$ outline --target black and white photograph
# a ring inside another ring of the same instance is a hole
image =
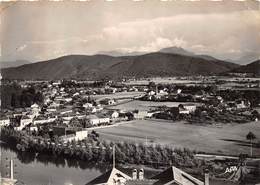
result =
[[[0,0],[0,185],[260,185],[260,0],[37,0]]]

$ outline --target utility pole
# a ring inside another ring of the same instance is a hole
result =
[[[252,158],[253,152],[253,148],[252,139],[250,139],[251,147],[250,148],[250,152]]]
[[[147,161],[147,146],[148,148],[147,143],[147,137],[146,135],[145,148],[145,158]],[[147,162],[148,164],[148,161]]]
[[[10,179],[13,180],[14,180],[14,173],[13,164],[13,160],[11,157],[10,162]]]
[[[9,164],[7,165],[6,166],[8,170],[8,172],[6,172],[6,174],[8,177],[7,178],[13,181],[14,179],[14,161],[12,157],[11,157],[10,161],[7,157],[6,160],[6,162],[7,160]],[[0,182],[2,178],[1,174],[0,173]]]
[[[113,168],[115,168],[115,145],[113,145]]]

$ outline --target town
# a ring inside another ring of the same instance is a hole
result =
[[[260,185],[260,34],[260,0],[243,1],[197,0],[71,0],[25,1],[2,1],[0,7],[1,21],[0,46],[0,185]]]
[[[165,127],[171,130],[172,124],[183,124],[187,127],[197,128],[201,127],[206,128],[211,127],[216,128],[228,125],[242,125],[248,123],[255,123],[259,128],[259,107],[260,103],[259,90],[259,79],[222,77],[224,78],[197,76],[195,77],[140,79],[123,79],[119,81],[108,80],[92,81],[63,80],[51,81],[2,81],[1,102],[1,140],[10,144],[17,150],[21,152],[40,153],[87,161],[91,163],[102,163],[111,164],[113,156],[112,148],[115,146],[116,163],[131,166],[138,164],[158,168],[173,166],[170,173],[180,173],[190,179],[194,178],[174,166],[193,169],[193,173],[202,177],[206,168],[213,168],[216,172],[216,164],[212,160],[206,161],[193,156],[202,154],[231,155],[240,160],[240,156],[251,157],[259,157],[259,149],[260,143],[253,130],[248,133],[247,138],[251,143],[238,153],[234,145],[226,151],[206,150],[202,147],[194,147],[190,145],[176,148],[174,144],[164,143],[160,129]],[[129,132],[123,129],[127,125],[133,126],[137,129],[142,129],[140,138],[132,137]],[[110,175],[121,174],[119,179],[133,179],[114,167]],[[152,139],[149,135],[149,127],[154,127],[152,132],[156,134]],[[223,162],[218,164],[224,169],[227,165]],[[253,182],[257,176],[250,174],[250,178]],[[169,141],[173,139],[169,132]],[[159,174],[157,181],[147,180],[149,182],[158,182]],[[210,177],[216,179],[217,174]],[[204,183],[198,180],[198,184]],[[121,134],[117,133],[118,128]]]

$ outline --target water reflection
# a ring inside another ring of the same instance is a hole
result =
[[[53,156],[44,154],[25,152],[20,152],[14,148],[9,146],[4,143],[0,143],[1,151],[1,159],[10,158],[15,158],[16,167],[17,174],[14,174],[16,178],[24,182],[28,185],[38,185],[53,184],[57,185],[74,184],[81,185],[79,184],[84,184],[108,170],[112,166],[108,166],[97,164],[92,164],[88,162],[82,160],[68,159],[58,156]],[[8,176],[7,174],[8,170],[6,165],[6,160],[0,160],[5,162],[1,162],[1,172],[4,176]]]

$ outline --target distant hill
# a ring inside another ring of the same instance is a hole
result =
[[[176,54],[190,56],[194,56],[195,54],[180,47],[173,46],[175,47],[162,48],[164,49],[159,50],[159,52],[164,53],[172,54]]]
[[[243,65],[248,64],[259,59],[260,57],[260,52],[256,53],[257,52],[249,52],[247,53],[239,58],[239,59],[236,60],[236,63],[243,64]]]
[[[163,76],[190,75],[203,75],[216,74],[228,71],[238,67],[238,65],[231,63],[218,60],[209,60],[194,56],[185,56],[183,55],[156,52],[138,56],[131,56],[115,57],[104,55],[95,55],[91,56],[83,55],[70,55],[51,60],[35,63],[13,68],[2,69],[2,74],[3,78],[14,79],[61,79],[66,78],[89,79],[99,79],[107,76],[113,78],[133,76],[140,77]]]
[[[113,56],[117,57],[118,56],[134,56],[147,54],[150,52],[140,52],[136,51],[132,52],[124,52],[117,50],[113,50],[111,51],[101,51],[97,53],[99,54]],[[190,56],[195,56],[195,54],[184,49],[180,47],[172,46],[174,47],[171,47],[163,48],[156,52],[158,52],[172,54],[176,54]]]
[[[137,52],[139,51],[133,52],[123,52],[115,50],[111,50],[113,51],[101,51],[97,53],[103,55],[115,56],[113,57],[124,56],[132,56],[143,55],[147,53],[145,52]]]
[[[16,61],[1,61],[0,64],[0,69],[5,68],[15,67],[20,66],[25,64],[29,64],[31,62],[24,60],[18,60]]]
[[[231,72],[244,73],[249,73],[253,74],[257,76],[260,76],[260,60],[256,60],[258,61],[255,61],[249,64],[242,66],[239,67],[232,70]]]
[[[172,54],[176,54],[188,56],[191,56],[200,58],[212,61],[217,61],[219,60],[211,56],[207,55],[200,54],[196,54],[192,52],[186,50],[180,47],[173,46],[175,47],[162,48],[164,49],[159,50],[159,52]]]

